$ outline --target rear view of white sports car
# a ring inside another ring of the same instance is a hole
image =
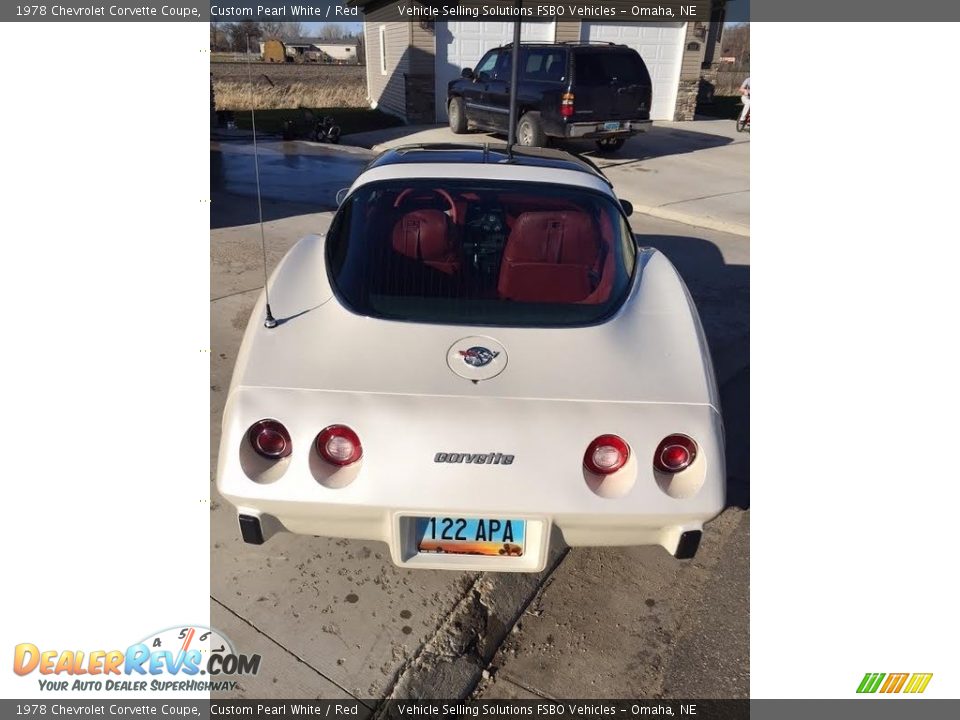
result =
[[[246,330],[226,404],[217,475],[218,490],[236,507],[243,540],[260,544],[278,531],[383,541],[400,567],[537,572],[546,566],[548,545],[555,534],[569,546],[658,544],[680,559],[694,556],[704,523],[723,510],[725,492],[723,430],[715,378],[699,316],[683,282],[664,254],[637,245],[625,209],[602,174],[589,163],[559,151],[478,146],[428,145],[397,148],[375,158],[347,192],[326,235],[305,237],[283,258],[267,286],[276,327],[265,327],[266,299],[261,296]]]

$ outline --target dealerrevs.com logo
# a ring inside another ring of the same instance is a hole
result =
[[[40,689],[47,691],[229,691],[235,688],[237,682],[225,679],[231,676],[258,674],[262,656],[236,653],[232,643],[221,633],[205,626],[187,625],[168,628],[151,634],[123,650],[66,650],[42,649],[31,643],[22,643],[15,646],[13,669],[18,676],[29,676],[36,673]]]

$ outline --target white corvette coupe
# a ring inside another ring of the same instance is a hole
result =
[[[604,175],[586,161],[552,150],[426,144],[392,149],[373,160],[347,192],[326,235],[305,237],[290,250],[271,277],[268,298],[277,326],[265,327],[266,301],[261,295],[245,333],[226,403],[217,477],[219,492],[237,508],[241,535],[249,543],[261,544],[277,531],[384,541],[395,563],[403,567],[501,571],[542,571],[553,533],[570,546],[659,544],[680,559],[694,556],[704,523],[723,509],[725,490],[723,431],[714,372],[697,311],[683,282],[664,254],[637,245],[626,218],[630,207],[617,199]]]

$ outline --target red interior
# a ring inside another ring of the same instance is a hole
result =
[[[502,208],[507,234],[495,288],[489,289],[498,299],[535,303],[572,303],[599,304],[608,300],[613,287],[615,271],[614,226],[608,212],[597,212],[593,202],[585,202],[582,206],[570,199],[515,193],[500,193],[495,202]],[[430,270],[442,273],[462,288],[461,297],[472,297],[471,264],[461,244],[469,207],[481,199],[475,192],[451,193],[445,190],[416,190],[409,188],[396,195],[389,212],[395,220],[388,224],[393,252]]]
[[[511,229],[503,255],[498,286],[500,298],[530,302],[583,302],[592,292],[591,277],[600,258],[599,239],[589,215],[582,211],[557,211],[525,212],[516,219]]]
[[[428,266],[447,274],[456,274],[461,269],[461,256],[455,243],[453,224],[444,212],[434,209],[424,209],[406,212],[395,223],[392,235],[392,244],[394,251],[406,257],[423,262]]]

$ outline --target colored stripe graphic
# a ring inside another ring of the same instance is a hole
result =
[[[875,693],[880,686],[881,681],[885,678],[885,673],[866,673],[857,690],[857,693]]]
[[[914,673],[911,677],[904,691],[906,693],[923,693],[932,678],[932,673]]]
[[[907,693],[916,694],[923,693],[932,678],[933,673],[892,673],[888,675],[881,673],[871,673],[867,672],[863,677],[856,691],[861,694],[867,694],[879,692],[885,694]]]
[[[880,690],[881,693],[899,693],[910,673],[891,673],[887,678]]]

